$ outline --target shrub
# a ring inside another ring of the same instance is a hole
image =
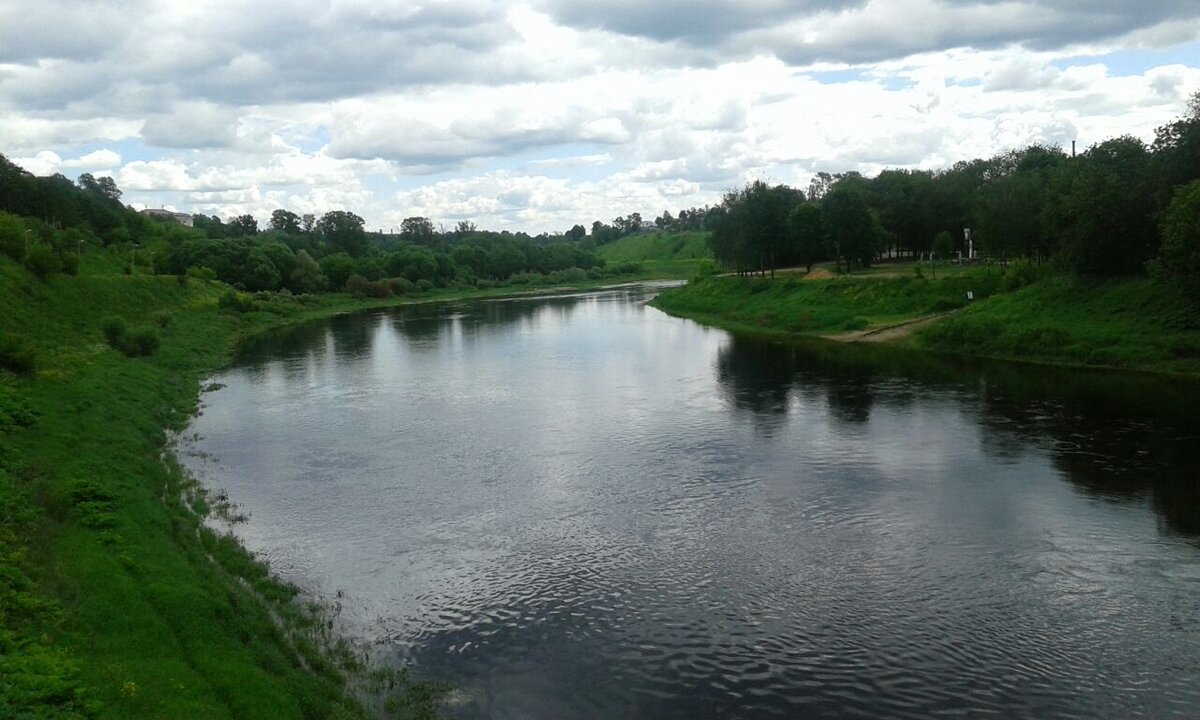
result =
[[[1006,289],[1010,291],[1015,290],[1033,283],[1038,279],[1040,274],[1038,269],[1031,261],[1025,260],[1019,260],[1009,264],[1003,275],[1003,282]]]
[[[695,278],[700,278],[717,275],[719,271],[714,262],[710,260],[703,260],[698,265],[695,274]]]
[[[230,290],[221,295],[218,301],[218,309],[241,313],[253,312],[259,307],[252,297],[245,293],[234,290]]]
[[[365,295],[370,282],[362,275],[356,273],[349,276],[345,284],[345,290],[351,294],[360,297]]]
[[[509,277],[508,282],[512,284],[518,284],[522,285],[542,283],[546,277],[539,273],[516,273]]]
[[[164,329],[168,327],[171,323],[173,316],[169,311],[158,311],[152,315],[155,324]]]
[[[32,347],[22,340],[15,337],[7,336],[0,338],[0,368],[4,369],[19,375],[31,375],[36,369],[36,356]]]
[[[136,328],[127,333],[123,347],[121,348],[122,352],[128,356],[149,356],[157,350],[160,344],[160,336],[157,329],[148,326]]]
[[[63,273],[72,276],[77,276],[79,271],[79,256],[73,253],[69,252],[60,255],[60,259]]]
[[[210,281],[216,279],[216,272],[211,268],[204,266],[193,266],[186,269],[186,277],[202,280]]]
[[[406,278],[400,277],[387,280],[391,292],[396,295],[413,293],[416,289],[414,283]]]
[[[19,260],[24,256],[27,239],[26,235],[27,229],[23,221],[18,217],[5,212],[0,212],[0,253],[7,255],[15,260]]]
[[[103,319],[101,325],[102,331],[108,344],[115,349],[120,349],[121,344],[127,332],[127,325],[124,319],[110,316]]]
[[[30,247],[29,251],[25,258],[25,266],[39,278],[44,278],[48,275],[62,271],[62,262],[56,253],[48,246],[39,243]]]
[[[550,274],[549,279],[553,282],[579,282],[587,279],[587,272],[577,267],[572,267],[562,270],[556,271]]]
[[[102,331],[109,346],[130,357],[152,355],[160,345],[160,335],[156,328],[147,326],[130,329],[124,319],[117,317],[107,317],[101,323]]]
[[[590,279],[597,279],[601,278],[603,274],[603,270],[598,266],[591,266],[587,271],[587,277]]]
[[[365,289],[366,294],[370,297],[380,299],[390,297],[392,293],[388,282],[380,280],[378,281],[370,282]]]
[[[421,277],[416,283],[416,289],[420,292],[427,292],[431,291],[434,287],[433,283],[427,279]]]

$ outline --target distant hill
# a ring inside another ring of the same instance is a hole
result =
[[[695,263],[704,260],[711,260],[712,254],[707,244],[708,232],[702,231],[686,231],[677,233],[655,232],[625,236],[613,242],[600,246],[596,249],[596,254],[610,263],[636,262],[641,263],[672,263],[684,261]]]

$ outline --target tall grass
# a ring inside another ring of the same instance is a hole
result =
[[[36,372],[20,376],[0,370],[0,670],[0,717],[201,718],[364,718],[365,710],[347,692],[347,684],[361,669],[361,658],[329,635],[319,610],[298,598],[296,589],[276,580],[232,538],[214,533],[195,511],[205,505],[201,492],[169,457],[168,432],[182,428],[195,408],[200,378],[228,359],[236,337],[307,314],[326,312],[344,299],[329,298],[329,308],[290,301],[290,312],[220,312],[220,285],[144,275],[52,275],[40,280],[8,259],[0,259],[0,332],[37,355]],[[149,357],[131,358],[109,346],[101,329],[107,316],[141,324],[156,317],[169,312],[170,322],[158,322],[162,345]],[[431,715],[433,700],[407,703],[414,716]]]
[[[668,312],[733,329],[769,334],[822,334],[864,329],[958,308],[966,305],[969,291],[979,300],[999,291],[1002,286],[999,276],[977,273],[936,280],[913,277],[864,279],[852,277],[810,282],[792,276],[773,279],[722,277],[697,279],[684,287],[665,292],[654,301],[654,305]]]

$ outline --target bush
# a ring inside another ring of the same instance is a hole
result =
[[[68,252],[60,255],[60,259],[63,273],[70,276],[77,276],[79,271],[79,257],[73,253]]]
[[[157,350],[160,344],[160,336],[158,330],[152,327],[147,326],[137,328],[127,333],[123,347],[119,349],[128,356],[149,356]]]
[[[381,299],[389,297],[392,295],[389,283],[383,280],[378,280],[368,284],[365,290],[366,295],[373,298]]]
[[[18,217],[5,212],[0,212],[0,253],[7,255],[15,260],[19,260],[24,257],[27,238],[26,234],[27,229],[23,221]]]
[[[101,328],[106,340],[109,345],[115,349],[120,349],[121,344],[127,332],[127,325],[123,318],[110,316],[103,319],[101,323]]]
[[[345,284],[345,290],[351,294],[360,297],[365,296],[369,282],[363,275],[355,273],[349,276]]]
[[[1012,291],[1031,284],[1040,278],[1042,272],[1029,260],[1019,260],[1009,264],[1003,275],[1003,282],[1006,289]]]
[[[698,278],[702,278],[719,274],[719,270],[713,261],[709,260],[702,260],[697,267],[694,277]]]
[[[158,348],[160,344],[160,335],[156,328],[147,326],[130,329],[124,319],[117,317],[106,317],[101,324],[102,331],[109,346],[129,357],[146,356],[153,354]]]
[[[416,289],[420,292],[424,293],[433,290],[434,286],[432,282],[424,278],[420,278],[416,283]]]
[[[587,279],[587,272],[577,267],[574,267],[552,272],[547,278],[552,282],[580,282]]]
[[[396,295],[415,293],[416,287],[413,282],[405,278],[399,277],[388,280],[388,285],[392,293]]]
[[[201,280],[211,281],[216,279],[216,272],[211,268],[204,266],[193,266],[186,269],[186,277]]]
[[[241,313],[253,312],[259,307],[252,297],[245,293],[234,290],[230,290],[223,294],[218,300],[218,309]]]
[[[39,243],[31,246],[24,260],[25,266],[39,278],[44,278],[49,275],[60,272],[62,268],[62,262],[56,253],[48,246]]]
[[[33,348],[23,341],[14,337],[6,336],[0,338],[0,368],[4,369],[19,375],[32,375],[36,369],[36,356]]]
[[[152,318],[157,326],[164,329],[170,325],[174,315],[167,311],[160,311],[153,314]]]
[[[545,281],[546,277],[539,273],[517,273],[510,276],[508,280],[510,284],[524,285],[541,283]]]

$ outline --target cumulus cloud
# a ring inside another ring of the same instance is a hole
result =
[[[168,113],[153,115],[146,120],[141,130],[142,139],[151,146],[170,148],[200,148],[227,147],[233,144],[237,136],[237,114],[232,109],[219,107],[210,103],[200,102],[183,102],[178,104]]]
[[[1131,68],[1113,59],[1113,51],[1200,47],[1200,16],[1183,0],[1131,3],[1112,0],[723,0],[587,3],[578,0],[298,0],[276,4],[139,0],[124,3],[0,0],[0,150],[36,173],[110,172],[132,202],[181,207],[224,216],[251,213],[264,221],[276,207],[315,213],[347,208],[386,228],[413,214],[537,232],[637,212],[647,215],[717,201],[722,191],[754,178],[804,185],[816,170],[875,172],[885,167],[939,167],[1033,142],[1089,144],[1125,132],[1144,137],[1182,111],[1186,97],[1200,87],[1200,69],[1181,52]]]

